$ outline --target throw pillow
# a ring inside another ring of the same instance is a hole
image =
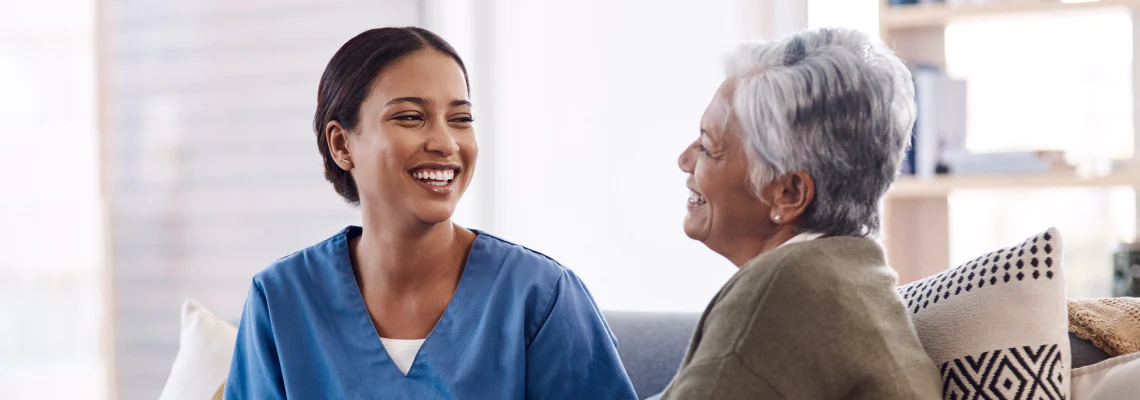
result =
[[[180,345],[169,377],[158,400],[193,400],[222,399],[222,388],[227,377],[237,334],[237,328],[216,316],[193,300],[186,300],[182,307]]]
[[[945,399],[988,398],[1021,399],[1069,399],[1071,378],[1066,299],[1062,260],[1062,242],[1058,230],[1052,228],[1017,245],[988,253],[962,265],[898,289],[911,315],[922,346],[940,369]]]

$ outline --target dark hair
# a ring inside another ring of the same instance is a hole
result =
[[[470,87],[465,64],[454,49],[443,39],[430,31],[416,27],[390,28],[370,29],[349,40],[336,52],[327,65],[320,80],[313,126],[317,139],[318,148],[324,161],[325,178],[332,183],[336,191],[350,204],[359,204],[359,194],[351,174],[338,166],[329,150],[325,128],[330,121],[338,121],[345,130],[353,131],[359,122],[359,110],[369,93],[373,82],[386,67],[395,61],[418,50],[431,49],[449,56],[457,62],[464,74],[469,92]]]

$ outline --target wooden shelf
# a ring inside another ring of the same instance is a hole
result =
[[[1140,174],[1133,172],[1128,173],[1117,173],[1105,176],[1092,178],[1084,178],[1071,174],[1021,175],[1003,175],[949,176],[924,179],[904,176],[899,178],[887,193],[887,199],[913,199],[946,197],[953,190],[972,189],[1028,189],[1082,187],[1100,187],[1123,186],[1140,187]]]
[[[886,252],[902,283],[920,279],[950,267],[951,218],[949,196],[956,191],[971,190],[1018,191],[1061,188],[1101,188],[1120,187],[1131,188],[1140,193],[1140,147],[1136,152],[1136,162],[1117,166],[1125,169],[1101,177],[1082,177],[1070,172],[1058,172],[1046,174],[954,175],[930,178],[900,177],[888,192],[884,203],[882,231]],[[1099,11],[1113,12],[1117,10],[1127,12],[1134,23],[1131,32],[1134,49],[1131,92],[1140,100],[1140,0],[1103,0],[1079,3],[1064,3],[1060,0],[992,0],[990,4],[926,4],[889,7],[888,0],[879,0],[879,35],[907,64],[946,67],[946,28],[948,24],[976,18],[1010,21],[1031,16],[1079,15]],[[1136,142],[1140,145],[1140,108],[1133,112]],[[1134,225],[1140,227],[1140,217]]]
[[[999,15],[1068,10],[1084,10],[1111,7],[1140,7],[1140,0],[1101,0],[1093,2],[1075,3],[1063,3],[1058,0],[1007,0],[1001,3],[991,4],[949,6],[945,4],[929,4],[907,5],[890,7],[883,4],[880,14],[880,26],[884,31],[907,29],[943,27],[955,18]]]

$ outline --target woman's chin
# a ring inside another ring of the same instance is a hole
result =
[[[433,225],[449,221],[452,217],[454,213],[454,207],[441,206],[429,207],[423,207],[412,212],[418,220],[426,224]]]
[[[688,237],[694,240],[703,242],[708,236],[708,231],[707,227],[704,223],[704,221],[696,220],[690,215],[685,217],[683,225],[683,230]]]

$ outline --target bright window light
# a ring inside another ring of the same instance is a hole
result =
[[[844,27],[853,28],[876,36],[879,34],[878,9],[877,0],[807,0],[809,28],[828,27]]]
[[[953,23],[945,32],[947,69],[949,74],[968,82],[968,149],[978,152],[1064,150],[1070,161],[1121,159],[1131,158],[1133,152],[1132,89],[1132,36],[1130,15],[1124,10],[1050,13],[1021,18],[982,19]]]

